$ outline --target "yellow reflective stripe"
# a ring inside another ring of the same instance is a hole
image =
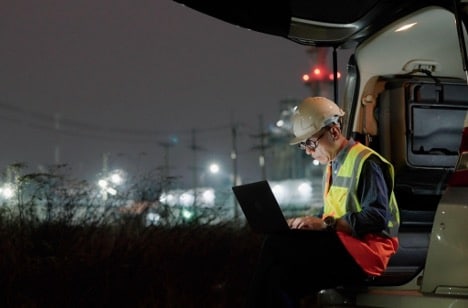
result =
[[[333,186],[339,187],[346,188],[346,192],[339,192],[345,194],[345,199],[343,203],[345,206],[346,211],[357,212],[361,211],[361,206],[356,197],[355,194],[350,194],[349,191],[350,188],[357,189],[359,175],[364,161],[363,157],[367,157],[372,153],[369,149],[362,147],[361,144],[355,144],[350,150],[345,161],[341,167],[337,175],[333,180]]]

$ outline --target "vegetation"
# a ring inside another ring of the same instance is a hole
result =
[[[124,206],[127,211],[120,211],[122,203],[120,199],[97,200],[85,182],[71,181],[54,170],[53,172],[38,173],[15,176],[16,198],[0,205],[0,307],[145,307],[238,307],[242,305],[259,249],[261,239],[242,224],[231,221],[214,223],[210,220],[203,224],[199,218],[190,221],[178,220],[163,220],[161,224],[147,225],[143,218],[148,208],[163,208],[160,213],[170,211],[153,200],[137,200],[136,204],[150,204],[137,210]],[[200,217],[216,215],[216,208],[197,213]]]
[[[61,223],[42,223],[35,225],[25,225],[18,221],[9,223],[3,220],[0,232],[0,307],[91,307],[116,305],[120,307],[237,307],[241,305],[257,254],[259,238],[246,229],[226,225],[208,226],[149,227],[139,229],[130,225],[108,226],[102,225],[74,226]]]

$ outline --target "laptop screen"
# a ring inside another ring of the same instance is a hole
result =
[[[231,187],[241,208],[251,228],[258,233],[272,233],[286,231],[290,229],[278,203],[267,181],[261,181],[257,182]]]

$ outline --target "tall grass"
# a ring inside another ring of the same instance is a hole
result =
[[[206,226],[149,227],[139,229],[123,226],[72,226],[60,223],[42,223],[35,226],[19,228],[19,224],[2,224],[0,234],[0,307],[91,307],[116,305],[120,307],[237,307],[241,306],[258,251],[260,239],[247,229],[224,225]]]
[[[65,178],[54,173],[24,175],[16,178],[16,184],[19,189],[17,199],[10,205],[3,204],[0,208],[0,307],[211,307],[238,307],[242,304],[259,250],[261,238],[241,223],[229,222],[200,224],[197,219],[190,223],[162,224],[155,226],[147,226],[142,218],[143,213],[124,213],[117,217],[114,204],[99,204],[90,199],[84,184],[75,182],[71,185]],[[139,200],[153,205],[155,200]],[[216,211],[212,209],[209,215],[216,216]]]

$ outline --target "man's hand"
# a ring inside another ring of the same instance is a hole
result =
[[[321,219],[317,217],[313,216],[305,216],[301,217],[291,218],[287,220],[288,224],[291,229],[299,229],[318,230],[325,230],[326,226],[325,222]]]

